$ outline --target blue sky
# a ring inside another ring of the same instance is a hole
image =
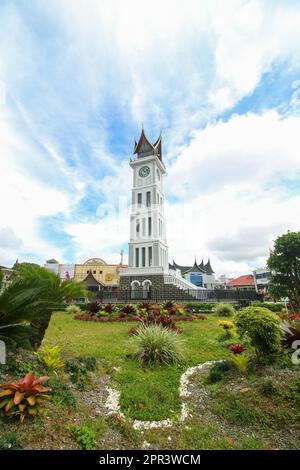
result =
[[[254,1],[230,0],[226,2],[189,0],[158,2],[76,0],[38,0],[2,0],[0,6],[0,139],[1,181],[0,264],[11,265],[16,258],[42,263],[51,256],[66,262],[80,262],[96,256],[118,263],[121,247],[126,249],[129,232],[127,204],[130,196],[131,177],[128,162],[135,138],[139,137],[142,121],[150,138],[154,140],[163,129],[164,157],[168,172],[165,186],[167,199],[167,228],[170,256],[180,263],[189,263],[196,257],[211,257],[216,273],[240,274],[263,264],[275,237],[288,229],[299,230],[300,168],[298,137],[300,133],[300,3],[293,1]]]

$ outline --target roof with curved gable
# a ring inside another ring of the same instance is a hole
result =
[[[105,265],[107,264],[103,259],[99,258],[92,258],[87,260],[82,264],[87,265]]]
[[[137,143],[136,139],[134,142],[134,149],[133,154],[138,154],[138,157],[151,154],[156,154],[161,161],[162,157],[162,136],[161,132],[158,138],[154,144],[152,144],[146,135],[146,134],[143,128],[142,129],[141,134],[139,139]]]

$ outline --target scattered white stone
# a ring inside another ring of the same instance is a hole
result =
[[[164,419],[166,420],[156,421],[149,421],[135,420],[133,424],[133,428],[136,430],[147,429],[152,429],[164,427],[172,427],[173,423],[174,422],[170,419]]]
[[[170,443],[172,441],[172,437],[170,436],[168,436],[167,439]]]
[[[147,449],[152,445],[150,443],[144,440],[142,444],[142,449]]]
[[[108,410],[108,415],[118,414],[117,415],[122,418],[125,418],[124,414],[121,412],[120,407],[120,392],[117,390],[107,387],[108,395],[105,405]]]

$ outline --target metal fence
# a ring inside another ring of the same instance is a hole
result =
[[[178,290],[176,293],[176,298],[170,297],[169,291],[163,285],[161,289],[156,289],[151,287],[148,291],[142,288],[136,289],[129,288],[129,289],[108,290],[102,289],[95,294],[95,299],[99,300],[102,303],[119,303],[140,301],[161,302],[169,300],[172,300],[176,302],[222,302],[246,304],[255,301],[263,301],[263,294],[259,294],[255,291],[251,290],[225,290],[217,289],[213,290],[207,289],[203,290],[199,289],[194,289]]]

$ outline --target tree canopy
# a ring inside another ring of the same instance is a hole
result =
[[[272,273],[269,291],[276,298],[287,296],[293,306],[300,307],[300,232],[288,232],[280,236],[275,241],[274,248],[269,257],[267,264]]]

